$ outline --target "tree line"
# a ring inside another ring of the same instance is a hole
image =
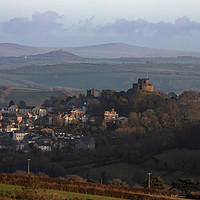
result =
[[[187,91],[183,92],[180,96],[168,98],[164,93],[158,92],[148,92],[131,89],[126,92],[122,91],[121,92],[117,92],[113,90],[102,90],[101,96],[99,100],[96,99],[89,101],[88,108],[88,113],[92,115],[103,116],[104,110],[110,110],[114,108],[120,116],[128,117],[128,121],[124,123],[117,122],[113,127],[116,133],[146,133],[160,131],[161,129],[181,127],[185,124],[194,124],[199,122],[200,118],[200,108],[199,93],[192,91]],[[102,126],[106,126],[103,123]],[[108,127],[105,128],[105,132]]]

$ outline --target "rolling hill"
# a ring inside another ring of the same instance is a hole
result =
[[[38,65],[59,64],[70,61],[81,61],[84,59],[80,57],[66,51],[64,51],[60,49],[61,50],[57,50],[46,53],[45,54],[31,55],[16,57],[0,57],[0,68],[3,69],[9,69],[23,67],[23,66]]]
[[[130,45],[122,43],[110,43],[106,44],[103,44],[90,46],[76,47],[62,47],[63,50],[68,51],[81,57],[94,58],[110,58],[131,57],[168,57],[187,56],[200,57],[200,52],[186,51],[179,50],[175,50],[159,49],[142,47]],[[37,47],[25,46],[12,43],[0,43],[0,57],[5,56],[24,56],[42,54],[61,49],[59,48],[61,47],[55,48],[57,47],[51,48],[53,47]]]
[[[98,58],[110,58],[129,57],[167,57],[188,56],[195,56],[200,57],[200,52],[185,51],[177,50],[172,50],[158,49],[142,47],[130,45],[122,43],[111,43],[107,44],[103,44],[91,46],[80,47],[64,48],[64,49],[69,51],[75,54],[83,57]]]
[[[34,55],[46,53],[52,51],[58,50],[60,48],[43,47],[34,47],[21,45],[13,43],[0,43],[0,57],[5,56],[17,56]]]

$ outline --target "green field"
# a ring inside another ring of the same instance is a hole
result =
[[[100,176],[101,177],[103,173],[104,175],[107,179],[111,179],[118,178],[122,180],[126,180],[128,182],[134,181],[141,182],[141,183],[145,180],[145,176],[146,176],[145,170],[139,168],[141,167],[133,165],[132,164],[122,163],[114,163],[116,164],[112,164],[94,168],[82,170],[77,174],[80,175],[82,177],[88,178],[92,178],[96,180],[100,180]]]
[[[33,106],[42,105],[45,100],[52,96],[59,96],[64,95],[64,93],[60,91],[52,91],[37,89],[13,89],[10,95],[6,97],[6,104],[8,105],[11,100],[12,100],[17,104],[20,100],[24,100],[25,101],[27,105]]]
[[[71,199],[80,198],[86,200],[88,199],[93,200],[123,200],[119,198],[114,198],[101,196],[95,195],[84,194],[69,192],[53,190],[47,190],[47,192],[51,194],[55,194],[66,198],[68,199],[73,198]],[[0,192],[4,191],[4,192],[8,191],[9,192],[13,192],[17,190],[19,191],[23,189],[19,186],[10,185],[4,184],[0,184]]]
[[[78,88],[84,90],[90,88],[104,89],[108,88],[118,90],[126,90],[132,87],[132,83],[137,82],[137,79],[141,77],[149,77],[152,84],[154,84],[155,89],[170,92],[170,91],[181,92],[185,90],[195,90],[199,91],[200,87],[199,83],[200,79],[200,65],[190,64],[156,64],[148,63],[150,64],[142,63],[70,63],[54,65],[25,67],[11,70],[0,70],[0,85],[10,85],[14,87],[21,87],[44,88],[52,87],[56,86],[72,88]]]

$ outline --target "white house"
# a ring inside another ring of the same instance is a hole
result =
[[[14,131],[13,134],[13,138],[11,139],[15,140],[20,141],[24,139],[24,137],[29,133],[25,132],[19,131]]]
[[[8,108],[8,112],[19,112],[19,106],[17,105],[13,105]]]
[[[41,150],[42,151],[51,151],[52,149],[51,141],[48,139],[38,139],[34,145],[36,148]]]
[[[38,115],[40,116],[38,117],[43,117],[47,115],[48,113],[47,109],[41,107],[41,106],[37,106],[32,109],[32,113],[34,113]]]

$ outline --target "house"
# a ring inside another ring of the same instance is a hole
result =
[[[17,114],[15,113],[2,113],[1,115],[3,116],[0,118],[4,119],[13,120],[17,120]]]
[[[28,120],[23,120],[20,124],[20,128],[25,129],[33,129],[34,127],[34,122],[30,119],[26,119]]]
[[[81,117],[81,122],[83,123],[87,123],[88,121],[88,117],[89,116],[85,115]]]
[[[11,125],[6,127],[6,132],[8,132],[19,131],[20,129],[20,128],[17,124],[15,125]]]
[[[34,107],[30,106],[19,107],[18,105],[13,105],[9,107],[8,110],[9,113],[15,113],[19,112],[20,113],[26,113],[30,116],[31,114],[35,114],[39,116],[39,117],[43,117],[47,115],[48,113],[47,109],[43,107],[39,106]]]
[[[16,113],[2,113],[0,118],[4,120],[5,119],[18,121],[20,123],[21,122],[23,117]]]
[[[113,121],[117,120],[118,116],[117,112],[116,111],[115,112],[113,108],[111,111],[105,111],[104,114],[104,119],[106,122]]]
[[[48,123],[46,124],[53,125],[54,123],[54,122],[58,116],[54,114],[52,114],[48,116]]]
[[[64,147],[66,144],[66,142],[62,140],[59,139],[53,143],[53,148],[55,148],[61,150],[63,147],[64,149]]]
[[[84,113],[83,109],[79,108],[75,108],[71,111],[71,115],[74,115],[75,118],[79,119],[84,116],[85,113]]]
[[[43,117],[47,115],[48,113],[47,109],[44,109],[46,108],[39,106],[37,106],[32,109],[32,113],[39,115],[39,117]]]
[[[0,109],[0,113],[4,113],[7,112],[7,109],[3,107]]]
[[[85,115],[85,111],[83,109],[79,108],[75,108],[71,110],[70,114],[65,114],[63,118],[65,123],[65,125],[71,124],[72,122],[80,120],[83,122],[83,121],[87,121],[87,117]]]
[[[19,112],[19,106],[17,105],[13,105],[8,108],[8,112],[10,112],[14,113]]]
[[[44,138],[36,140],[34,146],[38,149],[45,152],[46,151],[51,151],[52,150],[52,146],[51,141],[50,139],[42,139]]]
[[[1,131],[8,132],[12,132],[16,130],[20,130],[19,123],[19,122],[11,118],[12,119],[4,118],[1,120],[0,121],[0,125]]]
[[[31,106],[27,106],[21,107],[17,105],[13,105],[9,107],[8,110],[9,113],[18,113],[16,112],[26,113],[30,112],[31,113],[33,108],[35,108]]]
[[[74,115],[69,114],[65,114],[63,118],[64,120],[65,125],[71,124],[73,121],[76,121],[76,119]]]
[[[29,113],[27,112],[31,113],[33,108],[35,107],[32,106],[26,106],[22,107],[19,107],[19,112],[24,113]]]
[[[60,138],[67,139],[71,139],[72,135],[72,134],[66,132],[60,131],[55,131],[54,134],[55,137]]]
[[[24,138],[28,133],[27,132],[19,131],[14,131],[13,134],[13,138],[11,139],[15,140],[20,141],[24,139]]]
[[[24,144],[26,143],[17,142],[15,146],[15,150],[18,151],[23,151],[24,150],[26,145]]]

